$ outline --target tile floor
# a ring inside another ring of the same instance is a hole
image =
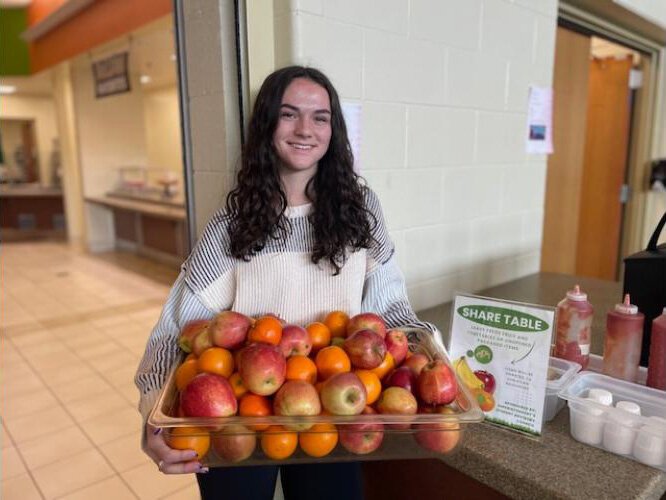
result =
[[[1,499],[6,500],[58,499],[76,500],[169,499],[199,499],[194,476],[164,476],[139,448],[141,419],[135,408],[138,395],[133,383],[133,376],[147,338],[177,271],[121,254],[94,256],[80,252],[63,243],[3,243],[1,250],[0,334],[1,350],[0,413],[2,420]]]

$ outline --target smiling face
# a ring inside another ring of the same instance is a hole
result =
[[[282,98],[278,122],[273,137],[273,145],[280,160],[280,175],[299,172],[307,172],[314,176],[319,161],[324,155],[328,149],[332,133],[331,124],[331,109],[329,96],[325,88],[310,80],[302,78],[296,78],[287,87]]]

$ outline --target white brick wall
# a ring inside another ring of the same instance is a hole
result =
[[[413,305],[419,310],[447,301],[455,290],[473,291],[538,271],[541,241],[546,157],[524,153],[528,85],[551,86],[557,6],[555,0],[275,0],[276,62],[279,67],[292,62],[318,67],[329,75],[344,100],[360,101],[363,107],[361,172],[381,199]]]

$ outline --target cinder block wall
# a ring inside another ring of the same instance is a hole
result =
[[[546,155],[526,155],[525,144],[529,85],[552,86],[557,0],[278,0],[274,0],[276,68],[293,62],[319,67],[331,77],[343,100],[362,103],[361,172],[381,199],[402,270],[406,276],[410,298],[417,310],[448,301],[456,290],[473,291],[538,271],[542,231]]]

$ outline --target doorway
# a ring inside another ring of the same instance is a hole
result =
[[[566,23],[557,28],[554,74],[554,95],[553,124],[554,154],[549,156],[544,213],[544,227],[541,270],[617,281],[620,276],[622,258],[627,254],[629,235],[637,230],[632,227],[636,217],[630,204],[632,191],[640,191],[641,187],[632,170],[632,158],[640,129],[637,125],[637,104],[644,89],[641,85],[650,69],[650,55]]]

